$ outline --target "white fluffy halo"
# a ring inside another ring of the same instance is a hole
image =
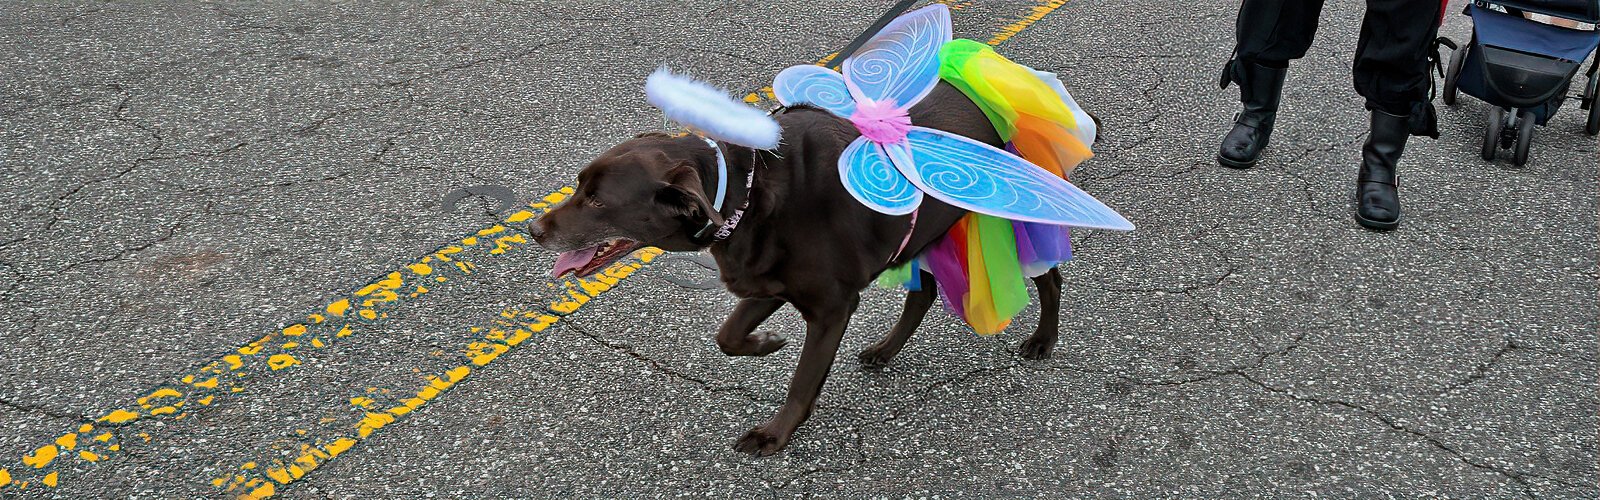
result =
[[[668,119],[690,127],[713,139],[759,149],[776,149],[782,131],[777,122],[764,112],[733,99],[723,91],[705,83],[672,73],[665,68],[660,68],[648,77],[645,88],[648,102],[662,110]]]

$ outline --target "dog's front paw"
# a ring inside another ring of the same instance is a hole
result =
[[[858,361],[863,368],[872,369],[881,368],[889,364],[898,353],[898,349],[891,349],[887,346],[880,344],[874,344],[861,351],[858,355]]]
[[[734,445],[735,452],[752,454],[759,457],[769,456],[786,446],[792,433],[774,429],[774,426],[769,423],[753,428],[738,439]]]
[[[718,345],[724,353],[731,356],[764,356],[780,350],[787,345],[787,339],[775,333],[768,331],[761,331],[746,336],[743,342],[734,346]]]
[[[1056,339],[1035,334],[1030,336],[1022,342],[1019,346],[1020,355],[1025,359],[1034,360],[1050,359]]]

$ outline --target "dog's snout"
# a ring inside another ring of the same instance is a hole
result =
[[[529,233],[534,240],[542,244],[544,237],[548,233],[546,217],[539,217],[529,223],[527,228]]]

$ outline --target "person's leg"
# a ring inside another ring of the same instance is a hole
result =
[[[1235,59],[1255,62],[1272,67],[1286,67],[1289,61],[1304,57],[1313,41],[1323,3],[1323,0],[1244,0],[1236,20],[1236,38]]]
[[[1396,168],[1409,135],[1425,135],[1437,137],[1436,122],[1429,96],[1432,83],[1429,60],[1433,50],[1443,3],[1435,0],[1369,0],[1355,57],[1353,76],[1356,89],[1366,100],[1366,107],[1371,111],[1370,134],[1363,148],[1363,161],[1359,170],[1355,195],[1357,206],[1355,216],[1359,224],[1372,229],[1387,230],[1398,226],[1400,214]]]
[[[1303,57],[1313,41],[1323,0],[1244,0],[1236,22],[1236,46],[1233,59],[1228,62],[1222,82],[1224,88],[1231,82],[1240,84],[1242,111],[1236,115],[1234,125],[1224,138],[1217,159],[1220,165],[1235,168],[1248,168],[1253,166],[1269,140],[1280,100],[1288,62]]]

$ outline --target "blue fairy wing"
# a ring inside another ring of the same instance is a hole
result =
[[[913,126],[905,142],[885,146],[895,165],[913,185],[928,195],[957,207],[1010,220],[1103,229],[1133,230],[1133,224],[1097,199],[1061,178],[1017,156],[982,143],[934,129]]]
[[[894,19],[842,64],[843,75],[857,102],[866,99],[876,101],[893,100],[899,108],[909,108],[932,90],[939,79],[939,49],[952,38],[951,23],[948,6],[942,4],[935,4],[911,12]]]
[[[784,105],[808,104],[826,109],[836,115],[847,118],[855,112],[855,102],[846,86],[844,78],[840,73],[820,66],[810,65],[796,65],[783,70],[774,78],[773,91],[779,102]]]
[[[843,152],[839,161],[839,173],[842,182],[847,191],[859,201],[873,210],[890,215],[903,215],[913,212],[921,203],[923,194],[895,168],[880,146],[859,136]]]

